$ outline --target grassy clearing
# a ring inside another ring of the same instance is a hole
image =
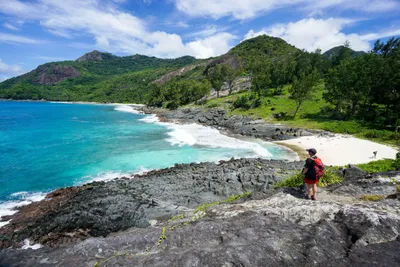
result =
[[[329,115],[330,113],[326,111],[333,107],[323,99],[324,83],[322,82],[317,86],[313,101],[306,101],[300,108],[297,117],[292,118],[296,108],[296,104],[294,100],[290,99],[288,91],[290,85],[284,86],[282,95],[274,96],[267,96],[261,98],[262,105],[260,107],[248,109],[232,109],[232,103],[240,97],[248,94],[248,92],[242,92],[219,98],[209,100],[202,106],[206,109],[220,107],[228,110],[230,115],[245,115],[257,118],[260,118],[272,123],[283,123],[290,126],[314,129],[320,129],[336,133],[355,135],[357,137],[367,139],[386,144],[400,146],[400,133],[395,132],[383,129],[375,129],[374,125],[355,120],[333,120]],[[277,114],[282,114],[278,120],[275,116]]]
[[[369,173],[384,172],[396,170],[400,168],[400,159],[395,160],[391,159],[382,159],[384,160],[379,160],[370,162],[365,164],[360,164],[356,165],[356,166],[365,171]]]
[[[303,177],[304,177],[300,172],[297,174],[295,174],[280,182],[275,185],[276,188],[283,187],[297,187],[301,186],[304,182],[303,181]],[[318,185],[318,186],[323,187],[327,187],[325,186],[341,183],[344,179],[335,174],[329,169],[327,169],[324,176],[319,180]]]

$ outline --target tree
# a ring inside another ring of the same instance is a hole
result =
[[[270,61],[266,59],[261,58],[259,59],[252,59],[248,67],[248,70],[250,74],[251,80],[251,90],[257,94],[259,96],[264,95],[267,93],[271,83],[271,78],[270,71],[271,65]]]
[[[354,66],[354,59],[350,58],[341,62],[339,65],[329,71],[326,80],[326,92],[324,95],[324,97],[327,101],[335,106],[334,113],[336,117],[342,109],[346,109],[348,104],[349,96],[350,91],[354,90],[356,75],[352,69]]]
[[[301,73],[300,77],[295,77],[292,85],[289,92],[290,92],[290,97],[295,100],[296,104],[297,104],[295,112],[293,118],[295,118],[299,109],[304,102],[310,100],[312,100],[313,97],[314,87],[317,83],[319,79],[319,74],[318,72],[315,68],[311,73],[307,74],[305,72]]]
[[[236,78],[239,74],[239,70],[232,68],[227,64],[223,64],[221,70],[221,74],[225,81],[227,82],[229,90],[229,94],[232,94],[233,84]]]
[[[217,98],[219,98],[219,93],[222,87],[224,80],[222,69],[222,66],[220,65],[216,65],[210,75],[209,78],[211,84],[217,93]]]

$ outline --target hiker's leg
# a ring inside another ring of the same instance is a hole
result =
[[[313,185],[312,189],[312,193],[314,194],[312,194],[314,198],[315,201],[317,198],[317,184],[313,184],[312,187]]]
[[[311,184],[306,184],[307,186],[307,194],[310,199],[313,194],[313,185]]]

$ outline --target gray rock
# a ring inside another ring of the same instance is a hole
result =
[[[137,175],[131,179],[124,179],[107,182],[96,182],[85,186],[67,189],[58,195],[57,191],[41,202],[26,206],[18,213],[7,219],[12,219],[12,223],[0,229],[0,236],[7,236],[5,240],[0,240],[0,247],[19,246],[24,239],[28,238],[35,242],[54,245],[95,236],[103,236],[133,227],[148,227],[151,220],[161,220],[191,209],[203,203],[223,200],[229,196],[241,194],[249,190],[257,194],[265,194],[270,185],[299,170],[302,166],[302,162],[288,162],[272,160],[250,159],[241,159],[224,162],[218,165],[213,163],[189,164],[176,164],[175,167],[151,172],[144,176]],[[285,169],[277,174],[276,169]]]
[[[363,177],[368,173],[364,171],[357,167],[353,165],[351,165],[343,171],[345,180],[346,179],[353,179]]]
[[[314,134],[308,130],[303,129],[291,128],[287,126],[273,124],[269,124],[259,119],[255,119],[247,116],[228,116],[225,110],[217,108],[204,111],[198,108],[187,108],[185,109],[180,109],[172,111],[160,111],[161,116],[168,120],[176,121],[177,120],[184,123],[200,123],[204,125],[217,127],[225,130],[231,133],[260,138],[270,141],[279,140],[285,140],[295,138],[299,136],[306,136]],[[275,130],[279,127],[279,131]],[[152,111],[146,111],[150,113]]]
[[[36,251],[28,250],[6,249],[0,251],[0,266],[93,266],[97,261],[103,267],[120,266],[157,266],[162,267],[173,266],[192,267],[209,266],[261,267],[268,266],[330,266],[351,267],[364,266],[399,266],[400,258],[400,244],[398,236],[400,225],[400,202],[396,200],[352,205],[322,201],[314,202],[296,198],[282,193],[267,199],[245,202],[241,204],[217,206],[208,210],[205,216],[187,225],[170,230],[168,222],[164,241],[146,253],[146,247],[150,248],[158,242],[163,224],[143,229],[135,228],[106,237],[91,238],[81,242],[54,248],[45,247]],[[191,217],[187,215],[187,221],[191,221]],[[113,257],[116,251],[119,256]]]

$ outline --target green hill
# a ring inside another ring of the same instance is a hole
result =
[[[174,69],[194,63],[199,60],[192,57],[187,56],[175,59],[162,59],[140,55],[120,57],[107,53],[101,53],[97,51],[93,51],[84,55],[75,61],[52,62],[40,66],[34,70],[24,75],[7,80],[0,84],[0,98],[11,99],[31,99],[36,100],[40,99],[51,100],[76,101],[91,101],[108,102],[115,101],[126,102],[135,101],[137,98],[129,98],[135,93],[128,90],[135,91],[137,86],[141,85],[146,81],[151,81]],[[102,85],[111,81],[116,81],[116,84],[121,84],[128,95],[121,98],[121,91],[117,87],[115,91],[108,91],[100,100],[96,96],[103,94],[97,90],[103,90]]]
[[[283,39],[269,36],[265,35],[260,36],[246,40],[242,42],[228,52],[228,54],[238,56],[244,59],[249,59],[253,57],[260,56],[273,58],[274,57],[295,55],[296,53],[300,52],[300,50],[284,41]]]
[[[356,51],[346,47],[342,45],[343,46],[340,46],[334,47],[330,49],[323,53],[323,55],[327,57],[328,59],[333,60],[338,57],[339,57],[341,53],[347,52],[351,57],[355,58],[363,55],[366,54],[364,51]]]
[[[0,83],[0,98],[7,99],[20,99],[74,101],[119,102],[136,102],[145,103],[148,93],[148,87],[152,87],[152,82],[156,80],[158,84],[168,87],[170,83],[182,81],[188,82],[195,81],[203,82],[207,78],[208,72],[213,70],[215,66],[227,64],[232,68],[251,72],[250,60],[260,61],[260,58],[282,62],[295,61],[295,55],[303,53],[295,47],[288,44],[281,39],[264,35],[244,41],[232,49],[226,54],[216,58],[207,60],[199,60],[189,56],[182,57],[175,59],[163,59],[139,55],[120,57],[111,54],[94,51],[86,54],[74,61],[51,62],[40,66],[34,70],[21,76],[10,79]]]

